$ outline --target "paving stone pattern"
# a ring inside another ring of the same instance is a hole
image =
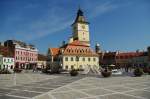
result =
[[[25,73],[26,74],[21,74],[13,75],[15,74],[7,75],[0,75],[0,99],[150,99],[150,75],[144,75],[140,77],[120,76],[116,77],[103,78],[98,76],[86,76],[80,75],[76,77],[72,77],[67,75],[52,75]]]
[[[50,78],[48,77],[50,79],[43,79],[38,81],[38,80],[32,80],[32,82],[30,81],[26,81],[26,83],[21,81],[21,80],[19,81],[18,79],[17,83],[19,83],[14,86],[10,84],[11,85],[3,85],[6,87],[0,87],[0,99],[30,99],[41,94],[43,94],[52,90],[60,87],[73,82],[82,78],[84,77],[76,77],[60,76],[56,76],[58,77],[54,76],[53,78],[53,76]],[[28,75],[29,77],[29,74],[22,74],[18,75],[18,74],[16,75],[20,77],[18,77],[16,78],[19,79],[21,77]],[[24,79],[28,80],[33,78],[34,79],[35,75],[32,77],[31,75],[29,79],[25,78]],[[43,75],[42,77],[47,77],[47,75],[46,76]],[[12,76],[9,75],[11,79]],[[48,98],[44,97],[46,98],[44,99],[50,99]],[[52,75],[48,75],[49,76],[50,76]],[[8,76],[7,74],[6,76]],[[0,84],[2,84],[1,82]],[[13,83],[13,80],[12,81]]]
[[[46,99],[46,97],[51,97],[47,99],[150,99],[150,90],[149,92],[150,86],[150,77],[149,75],[145,75],[141,77],[132,77],[128,76],[124,77],[112,77],[108,78],[94,77],[87,77],[74,82],[63,86],[56,89],[50,91],[44,94],[42,94],[33,98],[34,99]]]

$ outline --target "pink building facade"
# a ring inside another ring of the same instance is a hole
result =
[[[5,46],[11,47],[12,51],[13,49],[15,64],[15,68],[28,69],[32,69],[36,67],[37,66],[38,56],[38,52],[37,48],[36,48],[32,45],[27,45],[26,43],[18,41],[13,40],[9,40],[5,42]]]
[[[29,69],[30,69],[34,68],[37,64],[38,57],[38,53],[37,49],[33,49],[29,47],[28,48],[24,48],[16,46],[15,49],[15,57],[14,55],[15,59],[15,64],[16,68]]]

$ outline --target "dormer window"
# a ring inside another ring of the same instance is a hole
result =
[[[86,54],[88,52],[87,48],[86,50]]]
[[[83,54],[84,52],[84,50],[82,49]]]
[[[70,52],[70,49],[66,50],[69,52]]]
[[[80,50],[80,53],[82,53],[82,50]]]

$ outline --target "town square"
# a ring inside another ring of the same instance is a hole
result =
[[[148,27],[150,25],[149,10],[150,3],[148,0],[126,1],[112,0],[104,1],[106,0],[92,1],[87,0],[79,1],[68,1],[64,0],[60,1],[50,0],[30,0],[25,1],[23,0],[0,0],[0,12],[1,10],[0,22],[2,22],[0,30],[0,99],[150,99],[150,42],[148,33],[150,30]]]
[[[0,86],[0,99],[149,99],[150,95],[150,82],[149,84],[150,76],[148,75],[144,75],[141,77],[133,77],[125,75],[123,76],[115,76],[108,78],[104,78],[101,76],[97,76],[79,75],[75,77],[71,77],[70,75],[48,75],[37,73],[22,73],[20,74],[0,75],[0,81],[1,79]]]

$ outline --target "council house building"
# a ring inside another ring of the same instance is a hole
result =
[[[48,59],[47,64],[50,66],[61,66],[64,70],[79,69],[95,68],[99,68],[99,58],[95,51],[90,48],[90,42],[89,27],[89,23],[85,18],[82,10],[80,8],[77,13],[76,19],[75,20],[72,25],[72,29],[73,31],[72,36],[69,40],[68,43],[63,43],[61,47],[57,48],[49,48],[48,51]]]

